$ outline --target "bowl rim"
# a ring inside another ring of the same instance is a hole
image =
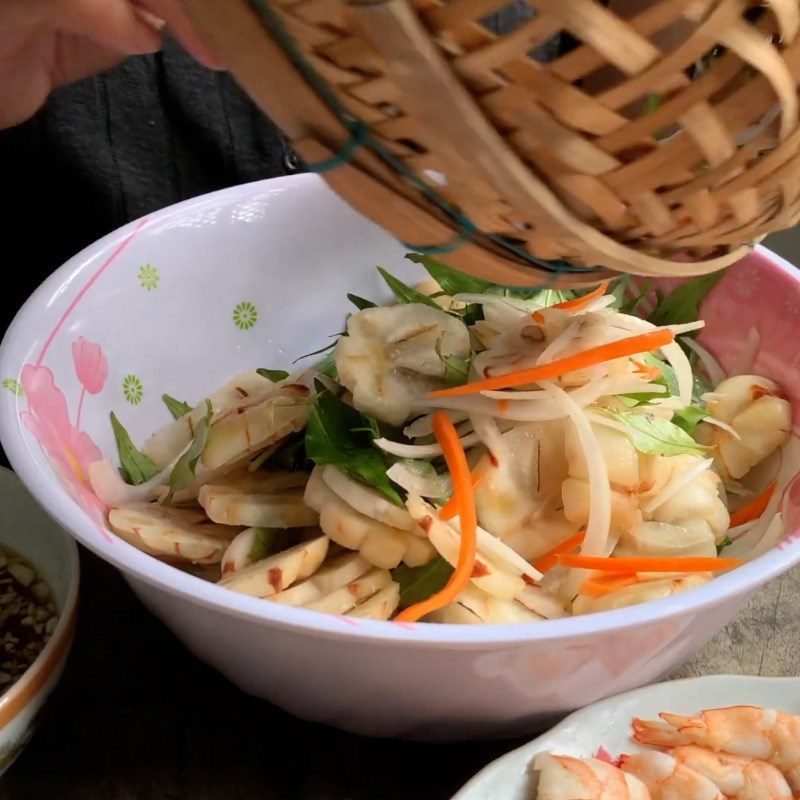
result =
[[[76,627],[80,578],[80,564],[78,548],[74,538],[69,532],[58,526],[66,545],[69,585],[57,624],[50,638],[36,658],[22,675],[0,698],[0,736],[29,705],[40,695],[49,693],[53,686],[51,679],[56,675],[68,656],[74,637]],[[23,482],[10,470],[0,466],[1,472],[6,472],[19,482],[20,489],[24,490]],[[54,519],[54,526],[58,524]]]
[[[585,638],[692,615],[734,599],[752,591],[800,562],[800,536],[779,550],[774,548],[755,560],[686,592],[635,606],[537,623],[466,625],[385,622],[327,615],[239,594],[182,571],[141,552],[115,536],[112,545],[98,535],[90,519],[60,487],[54,493],[52,477],[41,472],[20,429],[18,413],[19,399],[0,414],[0,439],[15,471],[39,504],[57,522],[85,546],[126,574],[159,590],[223,614],[255,622],[338,639],[370,639],[417,647],[436,647],[442,645],[466,649],[523,642]],[[51,274],[31,295],[14,317],[0,345],[0,374],[16,374],[18,367],[11,354],[27,351],[30,339],[24,329],[41,327],[49,300],[104,255],[114,252],[137,230],[146,224],[197,211],[204,207],[238,201],[266,188],[305,193],[329,194],[331,202],[343,203],[319,176],[305,173],[238,185],[183,201],[127,224],[83,249]],[[800,285],[800,274],[788,261],[758,245],[756,252]]]

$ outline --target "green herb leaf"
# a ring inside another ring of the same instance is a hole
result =
[[[192,406],[185,402],[177,400],[177,399],[167,394],[163,394],[162,399],[175,420],[187,414],[192,410]]]
[[[302,355],[295,359],[292,363],[296,363],[301,360],[309,356],[318,355],[334,348],[337,342],[335,341],[315,351],[310,352]]]
[[[426,564],[418,567],[409,567],[403,563],[392,571],[393,579],[400,584],[400,609],[405,608],[427,599],[444,587],[454,571],[452,566],[442,557],[438,556]]]
[[[420,303],[437,309],[442,310],[432,299],[394,277],[382,267],[377,268],[399,303],[404,304]]]
[[[270,556],[277,551],[276,545],[277,531],[274,529],[259,527],[254,529],[254,539],[253,544],[249,553],[249,558],[253,561],[259,561]]]
[[[626,290],[630,283],[631,277],[628,275],[623,275],[616,279],[610,293],[615,297],[616,303],[616,308],[619,310],[624,305]]]
[[[679,324],[697,321],[700,317],[700,305],[710,291],[721,279],[726,271],[722,270],[708,275],[695,278],[684,283],[668,294],[661,296],[657,306],[650,316],[649,321],[656,325]]]
[[[334,353],[330,353],[315,366],[316,370],[320,373],[334,380],[337,380],[337,371]]]
[[[260,561],[299,543],[299,533],[293,529],[275,529],[259,527],[253,529],[255,536],[253,544],[248,555],[252,561]]]
[[[174,493],[189,487],[194,482],[197,462],[204,451],[208,441],[213,409],[210,401],[206,400],[206,413],[203,418],[196,422],[192,441],[189,447],[176,463],[170,475],[169,484],[169,492],[163,502],[164,506],[170,504]]]
[[[440,358],[445,366],[444,380],[451,385],[462,385],[467,383],[469,374],[472,357],[445,356]]]
[[[661,360],[649,353],[644,353],[636,358],[648,366],[656,367],[660,370],[661,375],[650,383],[660,385],[665,387],[668,395],[673,396],[679,395],[679,391],[677,378],[671,365],[666,362]],[[635,400],[639,404],[646,403],[655,398],[665,396],[662,394],[644,391],[637,393],[631,393],[623,396],[631,400]]]
[[[441,286],[445,294],[452,295],[463,293],[480,294],[498,288],[497,285],[483,279],[466,274],[452,268],[431,256],[412,253],[406,255],[406,258],[415,263],[422,265],[433,279]]]
[[[693,440],[687,432],[672,422],[663,418],[652,415],[632,412],[617,412],[609,411],[611,417],[627,426],[626,432],[637,450],[643,453],[654,453],[666,456],[672,456],[685,454],[696,455],[703,455],[707,449]]]
[[[126,430],[112,411],[110,418],[119,456],[121,476],[126,483],[137,485],[143,483],[158,474],[159,470],[150,458],[136,448]]]
[[[270,369],[260,368],[256,370],[258,374],[274,383],[282,381],[289,377],[289,373],[284,370]]]
[[[733,544],[733,540],[726,534],[723,540],[716,548],[718,557],[720,556],[725,548]]]
[[[698,405],[702,402],[700,398],[706,393],[711,391],[712,389],[711,385],[707,383],[701,378],[693,374],[692,401],[693,405]]]
[[[309,411],[305,437],[306,454],[317,465],[332,464],[362,483],[376,488],[394,503],[403,507],[403,500],[386,474],[388,464],[385,454],[373,445],[373,438],[379,431],[378,422],[372,418],[359,412],[323,387],[318,387],[318,393]]]
[[[360,297],[352,293],[348,293],[347,296],[348,300],[360,310],[363,310],[369,308],[378,307],[375,303],[369,300]]]
[[[690,405],[675,412],[673,416],[672,422],[689,434],[693,434],[698,424],[710,414],[707,411],[695,405]]]
[[[620,313],[631,315],[634,315],[642,301],[646,298],[650,291],[652,282],[650,278],[647,278],[638,289],[637,293],[630,299],[625,302],[621,302],[619,308]]]
[[[535,301],[538,307],[544,307],[576,297],[574,292],[567,290],[562,291],[547,289],[505,287],[461,272],[428,255],[412,253],[405,256],[410,260],[423,266],[430,275],[442,288],[445,294],[454,295],[461,293],[466,294],[491,294]],[[461,313],[466,325],[470,325],[483,318],[483,308],[478,304],[469,304]]]

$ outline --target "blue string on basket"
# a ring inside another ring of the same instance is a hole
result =
[[[350,162],[361,147],[367,147],[394,171],[399,174],[453,221],[459,233],[449,242],[438,244],[421,244],[403,243],[408,249],[425,254],[440,254],[452,252],[471,240],[476,233],[529,264],[557,275],[561,273],[585,273],[594,271],[593,267],[581,267],[562,260],[549,260],[537,258],[521,247],[501,236],[480,231],[470,219],[445,199],[403,162],[391,153],[373,136],[367,123],[351,114],[344,106],[335,93],[298,48],[278,15],[265,0],[250,0],[251,5],[297,69],[348,132],[349,138],[336,154],[327,159],[307,165],[310,170],[317,173],[327,172]]]

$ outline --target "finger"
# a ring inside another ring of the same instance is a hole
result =
[[[104,47],[93,42],[85,37],[67,34],[60,37],[59,42],[59,54],[51,74],[54,88],[58,86],[80,80],[86,77],[112,69],[124,59],[125,55],[115,50]]]
[[[145,8],[164,21],[170,30],[192,56],[206,66],[213,69],[222,69],[224,66],[217,55],[183,10],[177,0],[137,0],[140,6]]]
[[[0,0],[0,33],[10,34],[37,27],[43,27],[55,32],[61,31],[85,37],[103,47],[124,54],[154,52],[159,49],[161,43],[160,22],[149,14],[144,14],[127,0]]]
[[[33,116],[44,103],[52,88],[112,68],[124,58],[120,53],[103,48],[83,37],[65,33],[58,38],[57,52],[53,54],[52,43],[35,38],[26,47],[16,50],[14,59],[0,59],[0,87],[13,87],[12,91],[3,92],[0,104],[0,129],[8,128],[21,123]],[[20,75],[24,76],[24,80],[19,80]]]
[[[62,16],[61,26],[66,31],[85,36],[102,47],[123,54],[133,54],[154,52],[160,49],[162,36],[155,20],[149,15],[143,16],[138,9],[127,0],[60,0],[55,4]]]

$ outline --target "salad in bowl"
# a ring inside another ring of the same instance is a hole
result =
[[[451,272],[431,260],[412,264],[404,248],[341,202],[318,176],[298,175],[234,187],[153,213],[96,242],[53,273],[21,308],[0,346],[0,438],[14,468],[38,502],[85,546],[120,570],[137,595],[193,652],[246,691],[299,716],[370,735],[441,739],[520,734],[557,715],[665,676],[718,632],[759,588],[800,561],[800,499],[795,430],[800,402],[800,358],[794,346],[800,308],[800,281],[794,268],[762,247],[720,276],[676,284],[621,281],[571,292],[504,289]]]
[[[90,486],[108,510],[111,531],[146,553],[235,591],[270,602],[355,618],[461,624],[538,622],[630,606],[698,587],[770,549],[784,536],[782,501],[799,463],[791,433],[792,407],[774,381],[754,373],[745,350],[735,373],[727,372],[694,337],[704,325],[698,307],[721,275],[692,279],[665,292],[625,278],[579,291],[507,289],[455,271],[429,256],[410,255],[430,276],[414,287],[380,269],[396,301],[387,306],[350,294],[353,307],[344,328],[313,367],[290,373],[290,365],[254,366],[199,400],[163,396],[170,421],[137,446],[115,414],[110,415],[120,461],[99,460],[89,465]]]

